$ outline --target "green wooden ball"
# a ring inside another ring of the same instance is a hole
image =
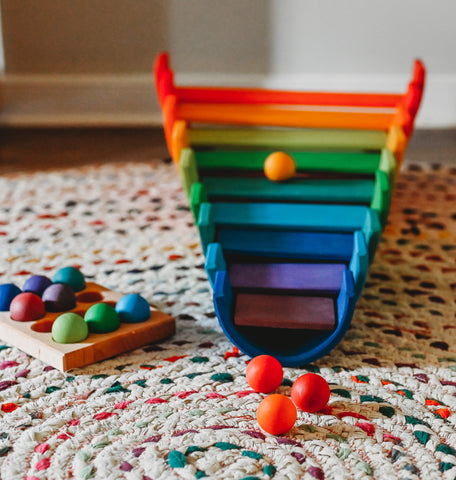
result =
[[[85,322],[86,322],[90,332],[97,333],[106,333],[114,331],[119,328],[120,324],[119,316],[114,307],[105,303],[98,303],[91,306],[86,312],[84,318]]]
[[[75,313],[67,312],[57,317],[52,325],[52,337],[55,342],[60,343],[76,343],[84,341],[88,337],[89,331],[87,324],[81,316]]]

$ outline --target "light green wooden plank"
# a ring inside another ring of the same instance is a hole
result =
[[[181,157],[180,156],[179,166],[181,174],[182,183],[187,196],[190,197],[191,188],[194,182],[198,182],[198,173],[197,169],[194,155],[193,150],[187,148],[182,150]]]
[[[285,130],[261,129],[217,129],[189,128],[188,133],[188,139],[191,146],[227,146],[284,149],[303,148],[360,150],[373,149],[378,150],[383,148],[386,144],[387,135],[383,131],[349,130],[291,129]]]

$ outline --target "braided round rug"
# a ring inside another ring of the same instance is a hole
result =
[[[238,354],[220,330],[214,311],[198,236],[174,165],[158,160],[151,163],[112,164],[32,174],[7,175],[0,179],[0,281],[21,285],[31,273],[49,275],[64,266],[78,265],[89,280],[123,293],[139,293],[177,320],[177,334],[166,342],[153,344],[90,366],[63,373],[0,341],[0,478],[25,480],[79,478],[144,480],[209,478],[230,479],[415,479],[456,478],[456,169],[435,166],[428,169],[411,164],[404,166],[395,191],[390,219],[348,334],[331,354],[304,368],[286,368],[284,382],[277,391],[289,395],[292,382],[306,371],[319,372],[331,385],[331,397],[327,408],[316,414],[300,412],[294,428],[282,437],[263,433],[256,420],[256,409],[264,395],[252,392],[245,379],[246,356]]]

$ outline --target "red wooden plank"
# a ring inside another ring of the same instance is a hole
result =
[[[249,326],[279,328],[296,329],[327,330],[333,330],[336,324],[335,307],[332,299],[325,297],[312,297],[281,295],[251,294],[241,293],[237,295],[236,300],[234,323],[239,326]]]

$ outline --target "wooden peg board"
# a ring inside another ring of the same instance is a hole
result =
[[[19,322],[11,319],[8,312],[0,312],[0,338],[23,351],[63,371],[88,365],[166,338],[175,333],[175,319],[150,306],[151,315],[148,320],[138,323],[121,323],[119,329],[109,333],[90,333],[87,339],[81,343],[61,344],[53,341],[51,331],[53,321],[64,312],[54,313],[48,313],[42,318],[33,322]],[[87,283],[85,290],[76,294],[76,307],[68,311],[84,315],[85,311],[92,305],[96,303],[107,303],[114,306],[123,295],[105,288],[95,283]]]

